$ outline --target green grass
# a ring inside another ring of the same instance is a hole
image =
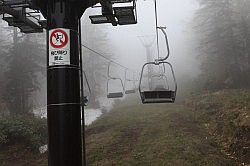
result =
[[[0,166],[8,166],[35,165],[44,166],[46,161],[46,154],[40,154],[38,148],[43,145],[47,142],[47,123],[45,119],[38,119],[32,116],[24,115],[13,115],[9,116],[0,117]]]
[[[180,103],[176,104],[153,104],[145,105],[141,104],[139,100],[134,97],[118,102],[110,112],[104,114],[86,129],[86,137],[87,159],[88,166],[189,166],[235,166],[244,163],[249,164],[249,149],[244,147],[249,147],[250,132],[249,128],[250,92],[245,90],[228,90],[213,93],[197,94],[187,98],[185,106]],[[0,165],[9,165],[13,166],[18,165],[34,165],[43,166],[47,165],[47,161],[46,154],[42,155],[37,154],[31,151],[21,144],[13,144],[0,149]],[[230,157],[236,158],[237,162]]]
[[[249,150],[250,142],[250,90],[242,90],[236,89],[234,90],[224,90],[216,92],[212,92],[198,95],[196,94],[191,97],[186,101],[187,105],[191,108],[195,116],[196,121],[204,126],[222,148],[225,154],[235,158],[241,163],[250,164],[250,148]]]
[[[188,110],[183,106],[179,105],[171,104],[141,105],[138,101],[130,100],[119,104],[110,112],[101,117],[92,125],[88,127],[86,132],[88,165],[99,165],[103,166],[118,165],[131,166],[135,165],[166,166],[183,166],[181,165],[189,166],[200,165],[205,166],[234,165],[234,163],[221,154],[219,147],[199,125],[194,122],[194,118],[192,112]]]

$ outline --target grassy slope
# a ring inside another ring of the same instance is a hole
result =
[[[194,118],[192,112],[187,110],[184,106],[168,104],[146,105],[139,104],[139,101],[130,100],[119,104],[109,113],[101,117],[92,125],[88,127],[86,132],[88,165],[99,165],[103,166],[118,165],[145,165],[159,166],[163,165],[176,166],[182,165],[189,166],[200,165],[204,166],[235,165],[235,163],[224,156],[220,151],[218,146],[202,128],[196,123],[194,123]]]
[[[243,91],[231,90],[197,95],[197,94],[187,100],[185,106],[178,104],[169,104],[143,105],[138,101],[133,98],[117,104],[113,110],[99,118],[97,121],[87,128],[86,135],[88,166],[92,165],[109,166],[113,165],[144,166],[150,165],[155,166],[196,166],[228,166],[239,165],[234,162],[235,158],[239,164],[243,162],[249,164],[250,154],[249,148],[250,132],[250,91]],[[40,155],[31,151],[22,145],[10,145],[0,149],[0,165],[13,166],[43,166],[47,165],[46,155]]]
[[[20,144],[12,144],[12,145],[1,147],[0,152],[0,166],[47,166],[47,158],[46,154],[39,154],[39,152],[35,152],[28,148],[27,147],[27,146]]]
[[[203,125],[213,137],[219,145],[220,144],[224,153],[238,161],[239,163],[250,164],[250,90],[225,90],[212,93],[202,94],[198,95],[194,95],[185,102],[189,105],[193,112],[197,122]]]

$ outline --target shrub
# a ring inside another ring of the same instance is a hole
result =
[[[2,146],[10,144],[20,143],[25,145],[33,149],[38,149],[39,146],[44,145],[47,141],[47,124],[46,119],[39,119],[32,116],[24,115],[13,115],[5,117],[0,117],[0,146]]]

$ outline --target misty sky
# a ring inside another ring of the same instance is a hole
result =
[[[97,26],[107,32],[111,47],[111,51],[110,54],[114,55],[114,60],[129,68],[140,72],[143,64],[146,63],[146,53],[145,48],[140,41],[138,36],[147,36],[142,39],[147,43],[149,43],[153,40],[152,52],[154,52],[154,58],[157,58],[156,40],[154,40],[156,35],[155,26],[154,0],[139,0],[137,3],[137,11],[138,23],[134,25],[118,26],[114,27],[110,24],[93,25],[90,23],[89,14],[100,14],[100,9],[89,8],[83,16],[84,24],[83,28],[93,28]],[[178,78],[184,75],[189,75],[193,76],[197,73],[199,66],[196,60],[195,48],[193,43],[192,21],[194,12],[198,7],[196,0],[157,0],[158,24],[160,26],[166,26],[169,39],[170,49],[171,52],[169,60],[172,63]],[[165,42],[162,33],[159,31],[160,55],[161,57],[165,56],[166,52]],[[6,26],[8,26],[6,22],[4,22]],[[121,71],[124,69],[116,69]],[[83,39],[83,44],[84,43],[84,36]]]
[[[192,17],[197,6],[196,0],[157,0],[158,24],[160,26],[166,26],[169,39],[170,47],[171,54],[169,60],[173,65],[178,77],[178,75],[188,74],[193,76],[193,71],[199,67],[196,63],[195,59],[195,55],[193,55],[194,48],[192,46],[192,34],[191,27]],[[137,2],[138,24],[134,25],[120,26],[114,27],[111,25],[104,24],[100,25],[88,25],[91,26],[98,26],[108,31],[109,35],[108,36],[110,40],[115,47],[112,51],[112,54],[115,55],[115,60],[122,64],[139,72],[141,67],[146,61],[146,55],[145,48],[140,41],[138,36],[148,36],[143,38],[145,42],[149,43],[153,40],[155,41],[152,50],[154,52],[155,58],[157,57],[156,40],[153,39],[156,37],[155,27],[154,0],[147,0],[145,1],[141,0]],[[165,42],[163,36],[163,34],[159,31],[160,55],[161,57],[165,56],[166,52]],[[88,10],[95,11],[97,14],[101,12],[93,8]]]
[[[146,63],[146,52],[144,47],[137,36],[152,36],[144,38],[145,42],[150,42],[156,37],[155,27],[154,0],[138,0],[137,4],[138,23],[136,25],[120,26],[114,27],[109,24],[95,25],[91,25],[88,16],[89,12],[99,14],[97,9],[89,8],[83,18],[86,25],[84,24],[83,28],[92,28],[97,26],[108,32],[108,36],[112,50],[110,53],[114,55],[114,60],[140,73],[143,64]],[[177,77],[181,77],[183,75],[192,75],[199,67],[196,61],[196,56],[194,53],[195,49],[192,43],[192,32],[191,28],[192,16],[197,6],[196,0],[157,0],[157,5],[159,26],[166,26],[169,39],[171,53],[169,60],[173,65],[176,72]],[[160,56],[162,57],[166,54],[165,43],[162,37],[164,36],[160,33]],[[156,59],[156,52],[155,41],[152,49]],[[1,21],[2,26],[8,27],[7,22]],[[114,69],[122,71],[124,69]],[[84,40],[84,33],[83,36],[83,44]],[[44,99],[46,97],[39,97]]]

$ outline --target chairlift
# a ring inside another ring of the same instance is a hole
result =
[[[131,94],[135,93],[135,85],[135,81],[127,78],[127,68],[125,71],[125,80],[124,84],[125,94]],[[126,85],[129,83],[129,84],[133,83],[132,84],[134,87],[134,88],[127,89]]]
[[[177,88],[177,84],[174,73],[172,65],[168,62],[163,62],[149,62],[143,65],[139,85],[139,90],[141,98],[143,104],[146,103],[173,103],[175,100]],[[149,65],[158,65],[163,64],[169,65],[174,82],[174,88],[172,89],[171,90],[168,84],[169,83],[159,85],[155,87],[155,88],[151,90],[143,91],[141,87],[143,74],[144,68]],[[166,85],[167,87],[167,88],[165,87]]]
[[[110,67],[111,61],[108,66],[108,70],[107,73],[108,77],[107,84],[107,98],[122,98],[123,96],[124,89],[124,85],[122,79],[117,77],[112,77],[110,74]],[[110,93],[109,84],[111,80],[115,80],[119,82],[120,83],[122,87],[122,91],[112,92],[111,91]]]
[[[157,29],[160,29],[163,33],[165,37],[167,50],[168,52],[166,56],[166,57],[157,59],[153,62],[149,62],[144,64],[142,68],[139,85],[139,90],[141,99],[143,104],[150,103],[173,103],[175,100],[177,89],[177,84],[174,72],[172,65],[168,62],[165,61],[169,56],[170,53],[168,41],[166,32],[165,31],[166,28],[164,27],[157,27]],[[150,65],[154,65],[156,66],[163,65],[164,69],[164,73],[165,71],[165,65],[167,65],[170,67],[171,73],[173,80],[174,83],[173,88],[170,88],[168,84],[168,83],[160,85],[158,85],[158,88],[147,90],[142,90],[142,82],[143,74],[145,70],[145,67],[147,67]],[[167,88],[164,88],[164,86],[167,86]]]

